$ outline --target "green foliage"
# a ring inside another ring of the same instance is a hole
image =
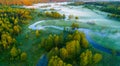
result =
[[[48,58],[51,58],[53,56],[57,56],[59,54],[59,50],[58,47],[54,47],[56,48],[51,49],[48,54]]]
[[[77,40],[80,41],[81,39],[80,33],[77,29],[73,34],[73,38],[72,36],[73,40]]]
[[[0,17],[0,35],[2,39],[0,40],[2,43],[4,48],[5,48],[9,47],[7,46],[13,43],[12,39],[13,41],[13,35],[16,34],[14,35],[18,34],[17,35],[21,32],[21,27],[20,26],[24,23],[26,22],[24,21],[31,19],[30,12],[29,10],[24,9],[20,9],[8,7],[6,6],[7,7],[2,7],[0,10],[0,14],[1,12]]]
[[[76,15],[75,19],[79,19],[78,15],[77,17]]]
[[[14,26],[13,29],[15,34],[19,34],[20,32],[20,28],[22,28],[18,25]]]
[[[63,60],[64,59],[68,57],[68,52],[65,48],[61,48],[60,51],[60,56]]]
[[[80,32],[77,30],[72,33],[66,33],[68,34],[64,33],[59,35],[51,35],[51,34],[45,39],[41,41],[41,46],[42,44],[43,48],[45,48],[48,53],[48,56],[50,64],[51,66],[52,61],[49,59],[53,56],[57,56],[61,58],[64,62],[62,63],[69,63],[73,65],[79,65],[86,66],[90,64],[90,65],[94,64],[93,58],[94,52],[93,54],[91,50],[89,50],[89,44],[86,38],[84,33],[82,32]],[[78,57],[78,56],[80,56],[79,60]],[[59,63],[57,62],[56,62],[57,64]],[[97,63],[100,61],[96,62]],[[79,63],[81,64],[78,64]]]
[[[11,45],[13,42],[13,38],[11,36],[7,31],[6,33],[2,33],[1,38],[1,45],[2,45],[4,49],[8,49],[9,45]]]
[[[59,35],[54,35],[54,36],[50,34],[48,38],[42,40],[41,42],[41,46],[47,50],[48,51],[49,51],[54,47],[61,47],[63,43],[63,36],[62,35],[58,36]]]
[[[48,63],[48,66],[73,66],[71,64],[67,64],[62,61],[64,60],[62,60],[57,56],[52,56]]]
[[[86,3],[86,4],[89,9],[89,6],[93,6],[93,8],[95,8],[105,12],[108,12],[109,13],[108,16],[109,17],[120,19],[120,3],[119,5],[120,2],[97,2],[91,3],[93,2],[89,3]],[[97,6],[98,6],[98,7],[97,8]],[[99,8],[99,6],[100,6],[100,7]]]
[[[98,53],[96,53],[93,57],[94,64],[95,63],[97,63],[102,60],[102,55]]]
[[[21,60],[24,61],[27,59],[27,53],[26,52],[22,52],[21,55]]]
[[[79,24],[78,23],[74,23],[71,25],[72,29],[78,28],[79,26]]]
[[[66,38],[63,36],[67,33],[63,34],[65,33],[58,35],[56,35],[52,36],[54,35],[49,35],[47,39],[46,37],[45,41],[44,39],[41,44],[43,45],[43,48],[47,49],[47,52],[49,49],[48,55],[49,61],[48,66],[56,66],[58,65],[63,66],[64,63],[71,63],[69,64],[67,64],[64,66],[68,65],[68,66],[70,65],[71,66],[71,64],[73,65],[78,65],[83,66],[92,65],[99,62],[102,58],[101,56],[100,59],[96,60],[93,59],[96,59],[96,53],[94,57],[94,53],[92,53],[92,51],[88,49],[89,45],[89,44],[86,38],[85,39],[85,34],[77,30],[72,33],[68,33],[66,36],[68,37]],[[60,36],[62,39],[62,40],[60,40]],[[78,57],[78,56],[80,56],[79,60]],[[62,59],[60,60],[58,60],[58,59],[59,56],[59,59]],[[63,39],[64,39],[66,40],[63,41]],[[51,56],[54,56],[54,60],[53,57]],[[52,60],[51,58],[52,57]],[[79,63],[81,64],[78,64]]]
[[[67,37],[68,42],[69,41],[73,39],[72,35],[70,33]]]
[[[18,54],[18,50],[14,47],[13,47],[10,52],[10,53],[12,57],[16,57]]]
[[[55,46],[58,46],[59,42],[59,36],[55,35],[54,36],[54,40]]]
[[[50,34],[48,38],[44,39],[42,39],[41,44],[41,46],[47,50],[48,51],[49,51],[54,47],[55,47],[54,39],[53,35]]]
[[[39,37],[40,33],[39,34],[39,30],[36,30],[35,34],[36,32],[36,37]]]
[[[61,15],[60,13],[56,12],[45,12],[45,14],[48,18],[49,17],[57,19],[61,18],[65,18],[65,15]]]
[[[81,54],[80,57],[80,65],[84,66],[88,66],[87,65],[92,63],[92,51],[88,50],[87,50]]]
[[[79,53],[81,48],[80,47],[79,41],[73,40],[74,41],[67,42],[66,45],[66,49],[68,52],[68,54],[74,56]]]
[[[20,43],[19,43],[16,38],[22,31],[22,27],[20,26],[24,26],[23,25],[28,23],[28,19],[29,20],[32,18],[31,13],[32,11],[28,9],[20,8],[14,8],[7,6],[1,6],[0,9],[0,49],[1,55],[4,55],[4,53],[8,53],[10,54],[5,54],[7,55],[3,56],[4,60],[11,58],[9,59],[12,60],[19,60],[20,58],[21,50],[19,49],[17,49]]]
[[[87,39],[85,38],[83,38],[81,42],[82,42],[82,47],[84,48],[88,48],[88,46],[89,44]]]

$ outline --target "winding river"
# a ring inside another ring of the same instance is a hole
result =
[[[82,28],[80,28],[77,30],[84,32],[86,35],[86,37],[90,44],[96,49],[98,49],[102,51],[107,53],[112,54],[111,50],[102,46],[94,41],[93,41],[89,35],[89,32],[91,32],[91,30]],[[47,66],[48,60],[46,56],[46,55],[43,54],[38,62],[37,66]],[[64,30],[64,28],[63,27],[53,26],[41,26],[40,28],[40,25],[38,29],[45,29],[47,27],[48,28],[52,28],[60,30]],[[32,25],[33,30],[34,28],[36,31],[37,26],[36,28],[34,23],[33,26],[32,24],[29,28],[31,28]],[[119,56],[120,56],[120,52],[117,52],[116,55]],[[98,34],[103,35],[101,33]],[[94,33],[97,34],[99,33]],[[40,22],[42,22],[41,20]],[[36,22],[36,24],[37,24],[37,23]]]
[[[97,44],[94,40],[93,41],[89,35],[90,32],[92,32],[92,30],[83,28],[78,28],[77,30],[84,32],[86,35],[86,37],[90,44],[95,48],[110,54],[112,53],[111,50],[106,48],[102,46],[98,43]],[[42,25],[36,26],[36,25],[41,23],[45,21],[43,20],[44,21],[40,21],[33,24],[29,26],[30,29],[37,30],[43,29],[44,30],[46,28],[52,28],[60,30],[64,30],[64,27],[52,26],[40,26]],[[102,36],[103,36],[103,34],[96,32],[93,33],[97,35],[98,34]],[[116,54],[120,56],[120,52],[116,52],[118,53]],[[71,27],[66,27],[69,28]]]
[[[107,18],[107,13],[96,10],[92,10],[85,8],[82,6],[68,6],[67,3],[41,3],[43,4],[38,3],[40,4],[35,4],[32,6],[23,6],[26,8],[31,8],[42,9],[46,9],[50,10],[48,9],[53,8],[57,11],[62,14],[65,14],[66,15],[66,19],[64,20],[68,20],[68,16],[70,15],[77,16],[80,18],[76,21],[80,22],[84,22],[85,23],[89,22],[93,22],[97,25],[102,27],[103,26],[104,26],[115,29],[119,31],[120,26],[120,22],[118,21]],[[86,37],[90,44],[95,48],[107,53],[111,54],[112,52],[111,50],[105,47],[93,40],[89,34],[90,33],[94,33],[92,34],[98,35],[98,34],[103,37],[104,36],[106,36],[106,35],[102,35],[104,34],[102,33],[98,30],[98,32],[94,32],[90,29],[82,28],[77,29],[80,31],[83,31],[86,35]],[[47,21],[45,20],[41,20],[43,21],[39,21],[29,26],[30,29],[37,30],[41,30],[41,29],[43,30],[47,28],[53,28],[55,29],[62,30],[65,28],[52,25],[50,27],[49,25],[47,26],[39,25],[42,23]],[[107,35],[107,36],[112,36],[111,35],[114,36],[114,38],[113,37],[109,37],[114,39],[116,40],[118,40],[119,37],[120,39],[120,32],[117,33],[117,35],[112,34],[112,33],[106,31],[108,30],[106,29],[102,31],[105,32],[106,32]],[[116,47],[118,50],[120,46],[120,41],[117,41],[119,42],[113,44],[112,46]],[[37,65],[38,66],[47,66],[45,65],[41,65],[43,64],[43,60],[40,60]],[[41,6],[45,6],[43,5],[51,5],[51,6],[44,8],[40,8]],[[44,55],[40,58],[42,59],[46,60],[44,61],[47,62],[45,55]],[[120,52],[116,52],[116,55],[119,56],[120,56]],[[107,34],[108,33],[110,33],[110,35],[109,34]],[[65,6],[62,5],[66,5]],[[112,30],[111,28],[110,30]],[[92,28],[92,25],[91,26]]]

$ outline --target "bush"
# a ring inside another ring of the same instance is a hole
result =
[[[21,61],[25,61],[27,58],[27,53],[25,52],[24,51],[21,55]]]

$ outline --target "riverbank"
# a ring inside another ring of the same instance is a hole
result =
[[[108,66],[115,65],[119,65],[118,60],[119,62],[119,58],[116,57],[118,56],[111,55],[115,53],[116,55],[116,50],[113,50],[116,49],[112,47],[112,45],[116,46],[115,45],[113,42],[111,46],[112,50],[110,49],[108,49],[111,43],[106,41],[109,44],[105,46],[104,45],[105,38],[103,41],[102,39],[100,44],[98,39],[97,41],[95,39],[98,37],[98,36],[103,37],[99,39],[101,39],[105,37],[110,35],[108,34],[113,34],[113,32],[105,31],[108,29],[110,29],[110,31],[114,31],[112,30],[115,29],[118,30],[119,26],[120,23],[116,20],[112,20],[108,18],[102,14],[101,13],[100,11],[95,12],[85,8],[85,9],[80,6],[81,7],[78,7],[70,6],[70,8],[68,7],[63,8],[66,9],[66,10],[62,10],[62,7],[60,12],[65,13],[66,13],[67,16],[71,14],[75,15],[73,16],[77,16],[80,18],[77,20],[73,20],[69,19],[71,20],[67,19],[66,21],[64,20],[45,20],[45,22],[40,23],[37,25],[35,26],[39,27],[44,26],[43,30],[44,29],[48,30],[48,31],[52,29],[52,31],[54,31],[60,29],[62,30],[63,28],[61,29],[61,27],[66,27],[70,26],[71,24],[75,22],[79,24],[81,28],[86,28],[90,30],[92,30],[92,32],[88,32],[93,34],[89,36],[91,37],[87,37],[90,43],[94,44],[92,45],[97,44],[96,42],[99,42],[98,43],[98,44],[96,47],[96,45],[94,46],[98,49],[102,49],[102,51],[104,51],[108,53],[109,54],[107,54],[103,52],[101,52],[104,56],[103,62],[104,61],[103,63],[102,61],[100,65],[103,65],[101,64]],[[91,22],[90,21],[95,23],[95,25],[87,24],[87,22]],[[106,61],[111,62],[108,60],[113,60],[113,63],[107,64]],[[68,10],[69,11],[71,11],[72,8],[72,12],[69,12],[65,11]],[[118,43],[119,42],[117,38],[115,39]],[[117,51],[117,55],[119,55],[119,51],[118,53]],[[73,13],[78,13],[77,15]],[[83,11],[85,12],[81,12],[81,10]],[[102,47],[98,47],[99,45]],[[112,58],[110,57],[115,56]],[[95,41],[95,43],[94,41],[93,43],[94,39]],[[97,36],[95,37],[92,36]],[[90,39],[92,38],[93,40]],[[57,29],[56,27],[57,25]],[[112,27],[113,29],[111,29]],[[114,36],[116,36],[115,34]],[[94,50],[96,50],[95,48]],[[89,11],[86,11],[87,10]],[[90,15],[87,15],[88,14]],[[117,50],[118,51],[118,48]],[[106,57],[107,56],[109,57]]]
[[[41,48],[41,45],[44,38],[48,38],[48,36],[53,35],[54,35],[53,38],[57,36],[62,34],[64,29],[65,29],[72,32],[71,30],[71,26],[72,24],[76,24],[80,26],[77,26],[78,29],[81,33],[84,32],[88,41],[89,41],[90,45],[89,49],[95,54],[97,52],[103,54],[103,60],[99,63],[93,66],[112,66],[114,65],[119,66],[120,56],[119,58],[120,52],[119,53],[120,47],[120,42],[119,40],[120,36],[120,32],[119,27],[120,29],[120,23],[119,21],[108,18],[107,19],[107,15],[108,13],[97,10],[92,10],[85,7],[83,5],[79,6],[74,6],[66,5],[69,3],[65,2],[67,3],[41,3],[35,4],[31,6],[22,6],[24,7],[19,9],[23,9],[24,8],[33,10],[33,12],[31,14],[33,18],[27,22],[30,24],[22,25],[21,26],[22,28],[20,33],[15,37],[17,41],[16,47],[17,46],[19,47],[15,48],[19,50],[19,52],[26,52],[27,56],[25,61],[20,61],[19,57],[15,57],[14,56],[15,60],[12,60],[12,58],[6,57],[3,58],[1,54],[1,58],[2,57],[0,64],[1,66],[5,66],[5,64],[11,66],[15,65],[26,66],[36,66],[36,64],[39,66],[39,63],[43,65],[47,65],[47,57],[44,55],[43,54],[47,53],[45,49],[47,48]],[[52,19],[53,15],[55,16],[57,15],[53,13],[62,14],[64,14],[64,18],[53,18]],[[43,61],[44,59],[46,63],[41,62],[40,58],[42,58]],[[47,16],[45,12],[51,12],[47,14],[51,15],[49,16],[51,17]],[[68,63],[73,63],[69,59],[67,62]],[[80,59],[75,60],[78,64],[80,63],[76,61],[78,60],[79,62]],[[9,53],[4,55],[9,55],[11,54]],[[7,63],[9,59],[10,61],[11,62]],[[5,29],[5,27],[2,23],[2,25]],[[46,41],[50,39],[45,39]],[[49,45],[46,45],[48,47],[49,49]],[[2,49],[1,47],[0,45],[0,49]],[[82,49],[82,51],[86,49]],[[17,55],[21,56],[20,54]],[[26,14],[28,14],[27,11]],[[68,34],[67,31],[66,34]],[[73,33],[69,34],[72,35],[72,34]],[[73,28],[72,30],[74,31]],[[1,45],[1,40],[0,43]],[[61,48],[60,45],[59,47]],[[16,6],[15,8],[17,8]],[[4,16],[3,14],[2,16]],[[16,25],[15,23],[14,25]],[[49,44],[49,42],[47,43]],[[64,45],[66,45],[65,43]],[[82,46],[81,48],[83,48]],[[72,54],[74,54],[73,52]],[[58,56],[60,56],[59,54]],[[52,14],[52,17],[51,16]],[[73,26],[74,28],[74,25]],[[60,37],[61,39],[61,36]],[[8,59],[5,59],[6,58]]]

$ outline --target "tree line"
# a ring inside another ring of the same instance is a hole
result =
[[[92,8],[96,8],[102,11],[110,13],[110,14],[107,15],[110,17],[111,17],[115,18],[120,19],[120,3],[119,5],[120,2],[91,2],[89,4],[89,2],[84,4],[88,5],[88,7],[89,9],[89,5],[94,5],[95,7]],[[96,6],[100,6],[101,7],[98,7]]]

